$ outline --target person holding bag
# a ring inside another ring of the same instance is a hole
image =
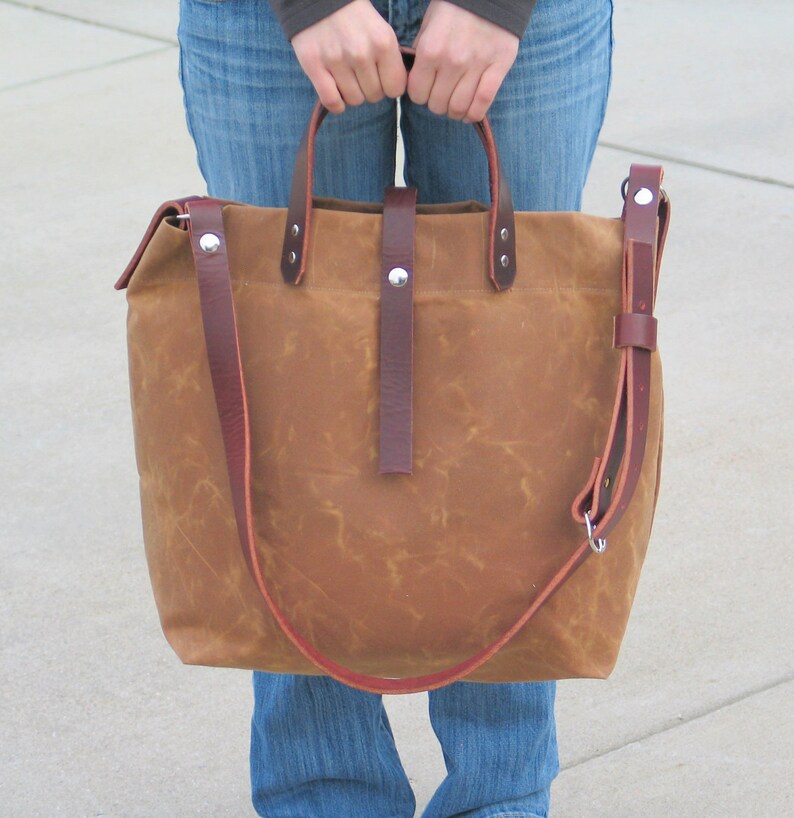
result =
[[[396,98],[402,98],[400,125],[405,143],[405,176],[424,204],[474,199],[489,202],[488,170],[472,124],[489,115],[517,210],[577,210],[605,112],[610,80],[612,3],[602,0],[526,0],[317,0],[302,0],[181,0],[179,38],[187,121],[210,196],[269,207],[286,207],[297,143],[317,97],[331,113],[317,142],[315,190],[318,195],[379,203],[395,172]],[[399,759],[381,696],[351,688],[327,677],[255,672],[251,748],[252,801],[259,815],[279,818],[411,818],[416,800]],[[559,769],[554,718],[555,682],[493,683],[457,682],[429,693],[430,720],[443,748],[448,774],[424,812],[424,818],[544,818],[549,814],[550,786]],[[415,47],[415,63],[406,70],[399,46]]]

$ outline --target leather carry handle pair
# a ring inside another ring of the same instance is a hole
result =
[[[249,572],[275,620],[297,649],[322,672],[354,688],[379,693],[406,693],[434,689],[461,679],[485,663],[528,623],[545,602],[562,586],[594,549],[593,529],[603,543],[622,517],[637,484],[644,455],[647,432],[652,351],[653,301],[669,211],[666,195],[660,190],[661,168],[632,165],[624,216],[623,317],[616,325],[616,346],[621,349],[621,363],[612,422],[604,454],[596,460],[592,474],[571,510],[578,522],[588,521],[587,535],[519,618],[498,639],[464,661],[432,674],[398,679],[385,678],[359,673],[332,660],[305,639],[287,618],[272,596],[256,548],[252,487],[251,421],[244,379],[223,222],[222,202],[210,198],[186,202],[191,247],[194,255],[209,363],[226,456],[228,475],[240,543]],[[208,232],[221,239],[210,251],[202,249],[200,239]],[[601,489],[606,468],[615,470],[608,497]]]
[[[306,267],[311,227],[316,136],[328,112],[326,108],[317,102],[296,155],[281,260],[281,270],[285,282],[296,285],[300,283]],[[488,272],[494,287],[499,291],[508,289],[513,285],[516,273],[514,212],[510,188],[504,176],[490,123],[487,118],[473,125],[485,149],[488,164],[491,200],[488,241]],[[413,64],[414,51],[403,46],[401,50],[408,69]]]

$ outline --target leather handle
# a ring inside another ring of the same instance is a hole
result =
[[[509,642],[592,553],[591,536],[585,536],[551,580],[513,624],[498,639],[464,661],[434,673],[395,680],[359,673],[330,659],[305,639],[287,618],[272,596],[257,553],[252,496],[252,464],[251,423],[240,353],[239,336],[226,249],[221,201],[205,199],[187,203],[191,247],[195,261],[208,358],[225,451],[230,488],[240,544],[251,576],[275,620],[296,648],[322,672],[354,688],[377,693],[406,693],[434,689],[462,679],[484,664]],[[590,517],[597,525],[599,538],[605,538],[621,520],[635,488],[644,452],[649,410],[647,396],[650,350],[628,346],[621,350],[622,361],[612,426],[603,456],[597,459],[591,478],[572,509],[576,520],[582,522],[584,511],[599,509]],[[658,189],[662,169],[633,166],[632,173],[644,186],[654,188],[654,207],[639,207],[627,199],[624,271],[624,307],[647,305],[654,292],[669,210],[666,198]],[[618,478],[609,492],[598,491],[605,464],[624,463]],[[208,233],[220,240],[205,244],[210,250],[202,249],[200,238]],[[652,255],[633,252],[633,245],[652,246]],[[600,493],[600,499],[594,503],[594,493]]]
[[[281,270],[285,282],[294,285],[299,284],[305,271],[311,228],[315,147],[317,132],[329,111],[317,101],[295,159],[281,261]],[[513,285],[516,273],[515,229],[512,196],[502,169],[491,125],[486,117],[482,122],[472,123],[484,147],[488,163],[491,201],[488,242],[488,273],[497,291],[507,290]],[[410,68],[413,58],[413,50],[402,48],[404,59]]]

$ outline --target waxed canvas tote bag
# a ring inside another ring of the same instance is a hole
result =
[[[264,208],[200,197],[169,201],[159,209],[117,288],[127,288],[129,372],[146,555],[163,632],[183,662],[294,673],[325,673],[360,689],[389,693],[430,689],[460,679],[497,682],[607,676],[616,662],[650,535],[659,484],[662,436],[662,385],[653,306],[669,210],[659,168],[635,165],[623,186],[623,214],[614,220],[573,213],[515,213],[488,122],[476,125],[488,157],[492,202],[417,207],[415,190],[390,188],[382,206],[312,197],[314,141],[325,112],[317,106],[297,156],[289,209]]]

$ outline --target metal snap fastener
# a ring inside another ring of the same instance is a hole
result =
[[[502,228],[501,232],[500,233],[501,238],[503,241],[507,241],[509,237],[509,232],[507,228]]]
[[[289,255],[288,256],[288,260],[290,264],[294,264],[296,262],[297,258],[295,251],[290,251]]]
[[[640,205],[648,205],[653,201],[654,197],[653,193],[649,188],[639,188],[634,195],[634,201]]]
[[[291,234],[293,237],[297,237],[300,233],[300,228],[298,224],[293,224],[291,228]]]
[[[207,253],[216,253],[220,247],[221,243],[220,237],[213,233],[205,233],[199,237],[199,245],[202,250]]]
[[[501,264],[505,269],[508,265],[509,263],[509,257],[506,255],[502,255],[500,259]]]
[[[400,267],[396,267],[391,270],[388,275],[388,279],[391,285],[397,287],[402,287],[407,283],[409,276],[408,272],[404,269]]]

